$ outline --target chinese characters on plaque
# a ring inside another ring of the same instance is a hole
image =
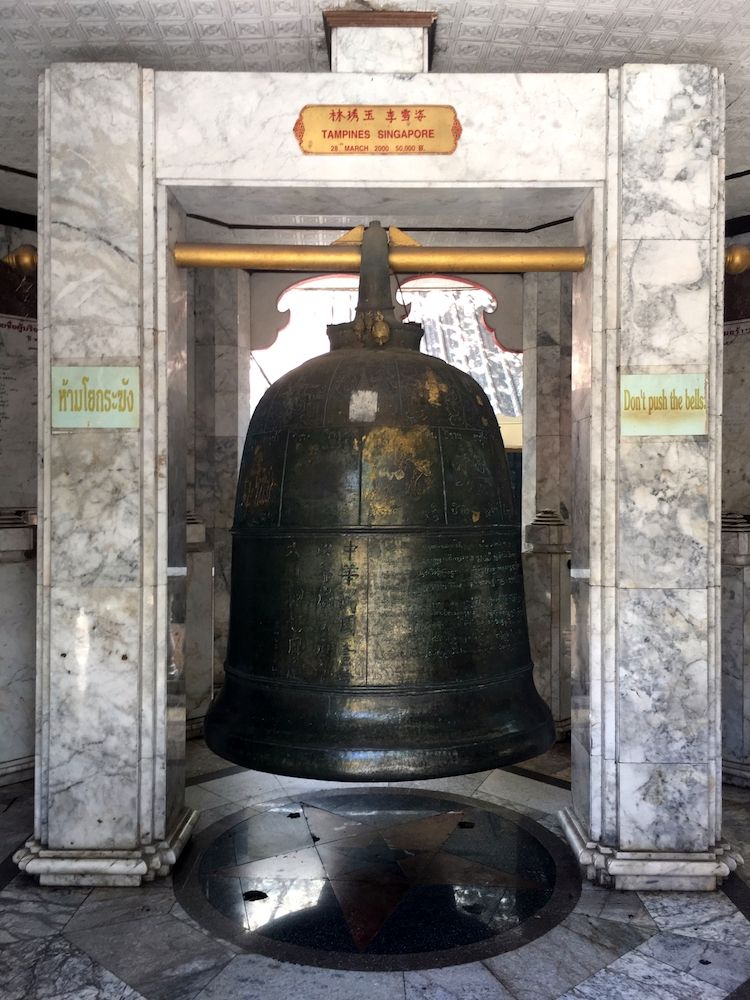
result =
[[[302,109],[294,127],[294,133],[302,151],[307,154],[382,154],[389,155],[450,154],[455,151],[462,129],[454,107],[441,105],[306,105]]]

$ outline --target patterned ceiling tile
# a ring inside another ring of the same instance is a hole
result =
[[[0,117],[1,160],[26,170],[35,168],[36,148],[32,139],[36,120],[37,74],[49,62],[70,59],[126,59],[157,68],[326,71],[327,67],[321,11],[329,7],[351,6],[350,0],[1,0],[0,77],[6,84],[10,104]],[[394,0],[389,7],[438,11],[434,71],[439,72],[537,71],[548,70],[592,72],[627,61],[709,61],[727,73],[728,113],[728,163],[733,171],[750,168],[750,19],[746,0],[444,0]]]
[[[234,18],[248,18],[261,19],[263,16],[263,9],[261,0],[230,0],[229,5],[229,15]]]

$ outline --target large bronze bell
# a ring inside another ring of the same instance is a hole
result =
[[[246,438],[237,494],[234,526],[230,633],[224,687],[209,710],[205,729],[208,746],[221,756],[249,768],[296,776],[364,781],[426,778],[478,771],[538,755],[554,742],[551,713],[534,688],[527,632],[518,533],[511,516],[512,497],[506,459],[496,418],[482,389],[473,379],[441,360],[419,353],[422,326],[396,320],[389,284],[387,236],[375,222],[365,232],[358,304],[354,322],[328,327],[331,352],[301,365],[269,388],[254,413]]]

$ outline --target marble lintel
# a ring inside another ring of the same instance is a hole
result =
[[[598,74],[466,74],[334,73],[329,74],[156,72],[156,129],[157,175],[158,179],[245,183],[269,179],[268,164],[273,163],[275,184],[303,181],[307,184],[331,183],[456,184],[513,181],[566,181],[573,176],[583,184],[604,178],[604,132],[606,120],[606,79]],[[357,157],[357,179],[353,180],[351,157],[302,156],[292,128],[303,104],[447,104],[455,107],[464,132],[451,156],[412,157]],[[305,190],[301,190],[299,212],[305,211]],[[255,137],[250,151],[245,137],[250,133]],[[265,152],[261,158],[250,153],[259,148]],[[524,127],[532,120],[535,128]]]

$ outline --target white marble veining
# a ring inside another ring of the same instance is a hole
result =
[[[709,750],[705,724],[706,706],[709,700],[706,623],[706,592],[701,590],[620,589],[618,615],[620,635],[618,757],[619,761],[642,762],[704,762]]]
[[[112,430],[77,430],[51,436],[49,451],[51,488],[54,498],[49,511],[50,574],[52,583],[63,585],[75,584],[86,587],[131,586],[138,584],[141,564],[140,542],[140,452],[137,432]],[[105,533],[101,529],[102,524],[108,525]]]
[[[707,367],[709,350],[705,335],[709,320],[710,297],[709,240],[685,239],[639,239],[623,239],[621,243],[621,304],[620,363],[623,367],[634,366],[664,365],[667,358],[671,366],[688,365],[699,371]]]
[[[55,119],[52,139],[55,170],[48,187],[49,211],[47,236],[51,255],[48,287],[53,355],[57,361],[112,358],[137,359],[140,353],[140,215],[139,174],[141,126],[139,102],[140,72],[134,64],[107,64],[106,69],[94,63],[61,63],[49,68],[48,114]],[[106,117],[90,111],[96,105],[107,107]]]
[[[707,851],[711,846],[708,824],[708,808],[709,788],[708,767],[704,764],[654,763],[639,763],[621,762],[618,768],[619,794],[619,847],[626,851]]]
[[[646,996],[663,1000],[723,1000],[726,992],[686,973],[677,970],[636,950],[622,957],[560,997],[559,1000],[643,1000]]]
[[[698,938],[704,941],[720,941],[729,946],[745,948],[750,947],[750,923],[726,896],[720,893],[709,895],[697,893],[666,893],[648,894],[642,896],[644,904],[660,930],[691,938]]]
[[[736,929],[730,920],[729,926],[733,939],[731,943],[720,940],[706,940],[700,927],[694,928],[700,931],[700,937],[689,937],[683,934],[664,931],[654,935],[636,949],[638,953],[666,964],[698,979],[728,992],[734,990],[750,978],[750,955],[744,944],[736,943]],[[699,912],[703,909],[704,896],[700,896],[697,905]]]
[[[138,711],[139,634],[132,626],[138,615],[140,600],[139,588],[86,588],[57,586],[52,597],[50,658],[56,678],[48,699],[49,725],[54,737],[50,742],[47,780],[49,791],[49,846],[56,849],[115,848],[133,849],[138,845],[137,794],[133,763],[138,759],[138,733],[133,721]]]
[[[163,179],[246,184],[261,181],[273,186],[300,180],[306,185],[337,183],[350,186],[446,183],[461,186],[486,182],[562,182],[582,184],[604,177],[605,78],[599,75],[553,74],[451,74],[447,76],[341,73],[328,75],[159,72],[156,79],[157,134],[157,176]],[[446,104],[455,106],[463,131],[454,154],[430,156],[356,156],[356,181],[350,157],[303,155],[292,131],[300,109],[306,104]],[[306,193],[300,189],[298,213],[305,211]]]
[[[720,829],[716,790],[718,769],[716,613],[718,416],[721,404],[715,376],[721,353],[717,337],[722,142],[722,83],[707,67],[638,65],[610,71],[605,218],[596,211],[596,190],[576,215],[577,241],[591,244],[591,272],[574,280],[573,365],[573,584],[575,627],[573,686],[573,783],[575,812],[563,815],[564,830],[591,879],[622,888],[710,889],[735,866],[736,858],[715,845]],[[621,439],[617,428],[620,367],[640,371],[707,371],[710,398],[708,437]]]
[[[457,966],[425,971],[408,972],[404,973],[405,995],[406,1000],[423,1000],[426,996],[434,1000],[514,1000],[516,994],[505,988],[484,964],[476,962]]]
[[[54,65],[41,83],[43,133],[40,184],[41,307],[40,368],[43,452],[40,522],[41,569],[35,837],[15,856],[19,866],[50,884],[134,884],[170,870],[195,818],[188,812],[167,816],[166,703],[166,326],[161,305],[165,300],[164,255],[156,274],[154,250],[157,223],[167,215],[155,211],[150,120],[152,73],[127,64]],[[50,433],[49,370],[62,359],[73,364],[139,364],[142,402],[139,429],[127,432],[81,431]],[[141,295],[146,286],[158,294]]]
[[[545,935],[518,949],[487,960],[486,964],[504,987],[510,991],[515,1000],[553,1000],[626,952],[642,943],[648,936],[648,932],[638,927],[598,920],[575,911]]]
[[[622,439],[620,446],[619,572],[621,587],[678,589],[706,587],[708,582],[709,536],[708,507],[708,441],[700,438],[665,438]]]
[[[713,116],[714,82],[711,67],[685,64],[652,66],[627,65],[621,72],[622,104],[622,234],[624,239],[703,239],[710,225],[713,205],[712,160],[717,154],[718,124]]]
[[[91,959],[83,950],[77,948],[61,936],[51,941],[28,942],[4,949],[2,970],[0,968],[0,984],[5,1000],[39,1000],[52,996],[61,1000],[144,1000],[141,994],[132,989],[116,976]]]
[[[306,1000],[350,1000],[361,993],[366,994],[369,1000],[404,1000],[404,979],[401,973],[332,971],[324,969],[281,963],[261,955],[242,955],[235,958],[196,996],[194,1000],[225,1000],[229,997],[250,996],[261,988],[264,1000],[288,1000],[290,994],[302,991]]]
[[[17,875],[15,879],[0,892],[0,915],[4,916],[0,923],[0,944],[4,947],[8,945],[48,937],[59,933],[86,897],[88,890],[62,889],[51,895],[49,891],[35,886],[24,875]]]
[[[116,934],[106,925],[67,930],[64,937],[79,948],[85,944],[87,953],[98,963],[108,969],[150,1000],[192,1000],[203,986],[212,983],[234,956],[232,949],[168,913],[157,914],[119,922]]]
[[[334,27],[331,33],[331,68],[333,72],[356,73],[419,73],[428,71],[428,46],[427,29],[422,27]]]

